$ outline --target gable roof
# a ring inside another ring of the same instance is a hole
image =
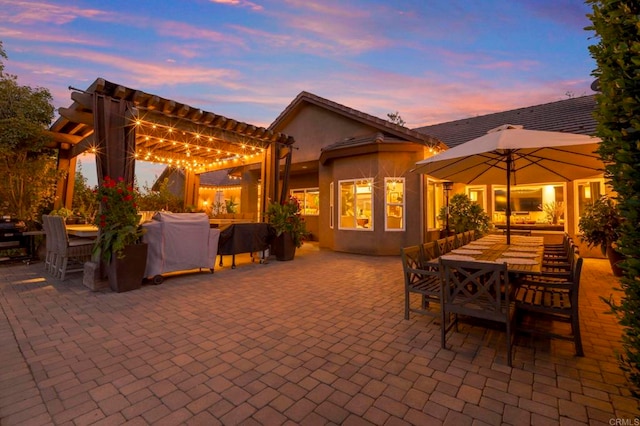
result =
[[[381,143],[385,142],[392,143],[406,143],[407,140],[390,137],[385,138],[385,137],[380,131],[375,133],[360,137],[351,137],[323,147],[320,151],[327,151],[344,148],[351,147],[366,145],[373,143]]]
[[[213,186],[217,187],[222,186],[230,186],[239,184],[239,180],[230,175],[230,169],[224,169],[211,172],[204,173],[200,175],[200,186]]]
[[[595,95],[588,95],[549,103],[464,119],[413,129],[418,132],[428,134],[440,139],[450,148],[484,135],[489,130],[508,123],[522,125],[525,129],[563,132],[578,134],[594,135],[597,123],[593,115],[596,105]]]
[[[353,120],[375,128],[382,132],[394,137],[402,139],[406,141],[418,143],[434,147],[439,146],[442,148],[446,148],[441,141],[426,132],[420,132],[412,130],[408,128],[354,109],[330,100],[321,97],[305,91],[301,91],[297,96],[282,112],[268,128],[273,131],[284,126],[305,104],[312,104],[341,115]]]

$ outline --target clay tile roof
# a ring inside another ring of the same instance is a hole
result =
[[[287,121],[292,117],[292,113],[301,107],[304,103],[308,103],[316,105],[376,128],[390,136],[404,139],[405,143],[407,141],[433,146],[442,145],[441,141],[433,137],[426,132],[418,132],[408,128],[354,109],[330,100],[321,97],[305,91],[303,91],[288,105],[269,127],[269,129],[274,130],[284,126]]]
[[[596,107],[595,95],[588,95],[549,103],[464,119],[422,127],[413,130],[439,138],[450,148],[484,135],[489,130],[508,123],[521,125],[526,129],[552,131],[580,134],[594,135],[597,123],[592,115]]]

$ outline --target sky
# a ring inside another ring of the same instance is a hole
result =
[[[55,108],[71,105],[69,86],[85,90],[97,77],[255,125],[268,127],[302,90],[384,119],[388,113],[398,112],[409,128],[418,127],[591,94],[592,72],[596,65],[587,48],[596,42],[593,32],[588,31],[590,7],[578,0],[133,0],[0,0],[0,39],[9,58],[5,62],[6,72],[17,75],[19,84],[47,88],[52,93]],[[138,162],[136,172],[151,181],[159,167]]]

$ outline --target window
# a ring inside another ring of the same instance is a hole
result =
[[[319,215],[319,188],[308,188],[306,189],[299,189],[291,190],[291,196],[295,197],[299,202],[302,215]]]
[[[335,206],[334,197],[335,199],[334,192],[334,184],[332,181],[330,184],[330,228],[333,229],[334,227],[334,223],[335,209],[334,204]]]
[[[565,184],[550,184],[548,185],[519,185],[511,187],[511,199],[510,206],[513,217],[510,223],[524,223],[528,224],[541,223],[549,223],[564,219],[563,215],[565,210],[564,202],[565,198]],[[493,191],[494,223],[506,223],[506,218],[505,214],[507,205],[506,192],[506,186],[494,186]],[[553,216],[557,216],[557,220],[553,220]],[[558,212],[554,215],[550,213]]]
[[[385,205],[385,230],[401,231],[404,230],[405,224],[405,199],[404,194],[405,182],[405,178],[385,178],[385,192],[386,196]]]
[[[576,181],[575,188],[576,218],[576,223],[578,223],[580,218],[583,214],[587,206],[593,203],[601,197],[605,193],[604,184],[604,179],[596,179],[592,180]]]
[[[339,229],[373,230],[373,195],[372,191],[373,183],[373,179],[369,179],[351,180],[339,181],[340,196],[339,201],[340,218],[339,223]]]
[[[426,217],[428,229],[432,230],[441,229],[444,225],[437,219],[441,208],[445,205],[444,198],[444,192],[442,183],[440,182],[428,179],[427,184],[427,213]]]
[[[486,186],[468,186],[466,190],[470,200],[478,205],[486,211],[487,210],[486,205]]]

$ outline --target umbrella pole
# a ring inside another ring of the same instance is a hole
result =
[[[511,229],[510,219],[511,215],[511,206],[510,208],[511,193],[510,182],[511,178],[512,156],[510,149],[507,153],[506,161],[507,177],[506,183],[507,187],[506,189],[507,193],[506,216],[506,239],[507,245],[510,245]]]

